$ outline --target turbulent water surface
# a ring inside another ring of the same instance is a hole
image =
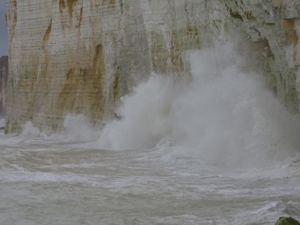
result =
[[[95,129],[83,115],[67,115],[64,125],[65,132],[48,136],[33,127],[31,122],[25,123],[21,134],[0,135],[0,224],[12,225],[55,224],[139,224],[144,225],[151,224],[237,224],[273,224],[281,216],[291,216],[300,220],[300,160],[299,153],[300,139],[299,118],[289,115],[273,96],[265,88],[264,82],[259,75],[241,72],[238,61],[231,52],[231,48],[224,48],[224,58],[219,51],[206,50],[191,53],[191,80],[181,82],[166,76],[153,75],[149,80],[135,88],[133,94],[122,99],[122,106],[118,112],[120,119],[110,122],[101,130]]]

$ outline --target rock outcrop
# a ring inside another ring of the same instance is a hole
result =
[[[8,57],[6,56],[2,56],[0,59],[0,118],[1,118],[5,117],[6,113],[5,107],[6,91],[8,75]]]
[[[300,46],[298,40],[300,32],[300,2],[296,0],[179,0],[52,0],[31,1],[27,0],[7,0],[7,23],[9,31],[9,74],[7,104],[6,132],[18,131],[22,124],[30,120],[37,126],[44,130],[59,129],[67,113],[84,114],[96,124],[100,124],[103,120],[111,118],[121,96],[128,93],[134,85],[147,78],[151,72],[170,74],[177,76],[188,76],[189,67],[187,56],[188,51],[213,45],[215,41],[220,42],[230,39],[234,36],[240,36],[241,51],[252,50],[248,53],[256,56],[248,62],[255,64],[270,77],[270,86],[291,111],[299,112],[300,73],[299,69],[300,57]]]
[[[276,223],[275,225],[300,225],[300,223],[296,220],[291,217],[280,217]]]
[[[289,110],[294,113],[299,112],[300,71],[299,69],[300,61],[300,46],[299,42],[300,28],[300,1],[296,0],[275,0],[271,1],[263,0],[250,0],[246,1],[240,0],[235,1],[224,1],[224,3],[234,21],[237,26],[246,32],[254,43],[260,43],[261,47],[260,52],[265,56],[263,60],[268,63],[269,69],[269,75],[274,76],[274,82],[273,87],[278,96],[286,105]]]

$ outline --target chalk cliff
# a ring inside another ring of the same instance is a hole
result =
[[[300,0],[149,0],[41,0],[37,1],[25,0],[7,0],[7,23],[9,31],[9,75],[7,101],[6,132],[18,131],[22,124],[30,120],[37,126],[45,130],[59,129],[65,116],[69,113],[84,114],[96,124],[101,124],[102,120],[111,118],[120,97],[129,92],[134,85],[147,78],[152,71],[159,73],[183,76],[188,73],[187,51],[213,45],[215,41],[221,42],[239,34],[241,45],[257,58],[250,61],[270,77],[270,86],[291,111],[299,113],[300,69],[300,47],[298,39],[300,32]]]

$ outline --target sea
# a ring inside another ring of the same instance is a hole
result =
[[[10,134],[0,133],[0,225],[168,225],[270,225],[275,223],[280,216],[288,216],[300,220],[300,117],[289,113],[274,93],[267,88],[268,79],[262,75],[243,67],[247,60],[236,54],[233,48],[227,45],[217,49],[206,49],[189,52],[190,68],[191,72],[188,80],[175,74],[165,75],[153,74],[146,80],[137,85],[130,94],[120,99],[120,107],[116,110],[117,119],[106,121],[103,128],[97,128],[85,115],[67,114],[61,131],[51,134],[46,134],[29,121],[24,124],[22,132]]]

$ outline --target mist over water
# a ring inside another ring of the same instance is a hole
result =
[[[186,82],[172,76],[154,74],[145,82],[137,86],[132,94],[122,98],[122,105],[118,113],[122,119],[113,121],[107,124],[101,132],[98,146],[103,149],[119,150],[134,149],[148,149],[158,147],[163,143],[179,148],[181,153],[196,155],[203,161],[213,164],[234,167],[238,166],[247,167],[266,166],[293,156],[297,153],[300,142],[299,131],[299,118],[288,114],[284,108],[274,96],[266,87],[266,81],[261,74],[243,72],[244,60],[234,52],[233,46],[229,44],[213,48],[190,52],[191,77],[190,82]]]

